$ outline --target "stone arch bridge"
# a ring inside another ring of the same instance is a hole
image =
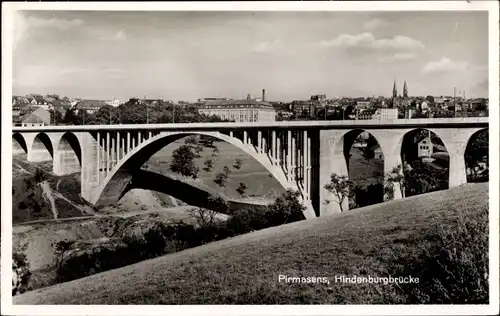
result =
[[[81,197],[98,207],[115,203],[124,194],[134,175],[148,159],[166,145],[188,135],[208,135],[237,147],[258,161],[286,189],[298,190],[307,210],[305,214],[307,218],[332,214],[341,210],[336,203],[326,203],[335,199],[323,186],[330,181],[330,174],[349,175],[346,156],[355,137],[362,131],[370,132],[377,140],[384,154],[384,174],[401,163],[401,147],[405,134],[417,129],[426,129],[439,136],[446,147],[450,158],[449,175],[449,186],[453,187],[467,182],[464,156],[466,147],[472,135],[488,128],[488,118],[414,119],[337,121],[300,121],[261,123],[209,123],[64,126],[13,127],[14,153],[27,153],[27,160],[32,162],[53,161],[53,171],[57,176],[81,171]],[[401,198],[400,190],[394,187],[394,199]]]

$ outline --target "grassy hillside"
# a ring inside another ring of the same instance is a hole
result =
[[[80,176],[78,173],[62,176],[57,176],[52,173],[52,163],[48,162],[36,163],[28,162],[21,157],[13,157],[12,176],[13,194],[12,207],[13,223],[18,224],[28,221],[61,218],[67,218],[92,215],[94,213],[92,208],[80,197]],[[34,181],[34,177],[37,169],[43,170],[45,176],[45,180],[39,184]],[[25,195],[29,188],[33,193],[27,200]]]
[[[304,221],[263,230],[194,248],[41,290],[14,297],[14,304],[354,304],[454,302],[459,303],[487,303],[488,289],[483,277],[487,270],[487,248],[488,184],[462,185],[457,188],[367,207],[333,216]],[[383,277],[391,275],[420,277],[419,284],[401,285],[335,283],[335,275]],[[328,277],[330,284],[291,284],[277,281],[280,274],[295,277]],[[450,277],[456,280],[438,283]]]
[[[272,199],[285,191],[274,177],[262,166],[257,161],[241,150],[230,144],[223,142],[214,142],[214,146],[217,147],[218,153],[213,154],[213,149],[205,147],[200,158],[195,160],[196,164],[200,170],[198,177],[202,184],[230,198],[242,198],[236,189],[241,181],[247,186],[246,195],[251,196],[260,197]],[[169,167],[173,151],[184,143],[184,138],[166,146],[152,157],[147,163],[149,170],[157,172],[170,173]],[[225,187],[220,187],[213,181],[217,173],[221,172],[224,166],[228,166],[232,170]],[[205,159],[212,159],[213,163],[213,169],[209,172],[203,170]],[[236,159],[242,159],[242,165],[240,169],[235,169],[233,165]]]

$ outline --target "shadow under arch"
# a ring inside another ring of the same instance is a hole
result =
[[[123,194],[132,179],[134,173],[156,153],[167,145],[187,136],[196,135],[201,135],[210,136],[235,146],[253,158],[263,166],[279,183],[285,189],[299,190],[296,185],[287,181],[283,172],[276,166],[272,166],[270,162],[266,159],[264,155],[259,155],[250,148],[237,139],[220,133],[202,132],[175,132],[177,133],[160,134],[145,141],[130,152],[113,168],[111,172],[95,190],[91,197],[91,203],[98,207],[114,204]],[[312,214],[306,214],[307,210],[305,213],[306,218]],[[313,212],[312,217],[316,217]]]
[[[398,145],[401,162],[406,184],[404,190],[405,194],[404,197],[411,196],[434,191],[444,190],[449,188],[449,156],[447,147],[442,137],[432,129],[426,128],[415,128],[406,132],[400,140]]]
[[[23,136],[19,133],[14,133],[12,137],[12,143],[13,141],[12,148],[13,154],[22,154],[23,151],[25,155],[26,153],[27,155],[28,150],[26,142]]]
[[[383,202],[384,196],[383,173],[385,156],[381,148],[379,141],[375,135],[363,129],[354,129],[345,133],[336,144],[335,153],[338,154],[342,152],[345,159],[346,171],[349,178],[354,182],[355,188],[354,197],[350,201],[353,207],[360,207]]]
[[[34,150],[47,150],[51,157],[53,158],[54,154],[54,150],[51,139],[49,137],[46,133],[40,132],[42,133],[37,134],[33,141],[32,148]]]
[[[75,154],[77,159],[80,166],[81,168],[82,160],[82,152],[80,142],[77,136],[74,134],[70,132],[66,132],[66,133],[62,135],[57,146],[58,151],[69,152],[71,152]]]
[[[464,156],[467,178],[467,182],[485,182],[489,181],[489,131],[488,127],[483,129],[479,130],[472,134],[467,141]]]

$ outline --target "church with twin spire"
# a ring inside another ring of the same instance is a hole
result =
[[[392,99],[393,103],[393,107],[401,106],[406,104],[408,99],[408,90],[406,80],[405,79],[403,89],[403,93],[402,97],[400,93],[398,96],[398,94],[396,82],[395,80],[393,86]]]

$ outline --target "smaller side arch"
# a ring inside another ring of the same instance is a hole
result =
[[[42,132],[37,134],[34,138],[30,149],[28,149],[28,161],[35,162],[52,161],[54,154],[54,149],[51,138],[47,134]]]
[[[81,171],[82,159],[82,151],[79,139],[75,134],[69,132],[65,132],[59,139],[56,144],[56,148],[54,156],[54,161],[53,170],[54,174],[59,175],[63,175],[75,173]]]
[[[467,182],[485,182],[489,181],[489,128],[481,129],[473,133],[467,141],[466,150],[465,148],[464,156],[467,178]]]
[[[22,135],[23,134],[18,133],[14,133],[12,136],[12,154],[14,155],[27,154],[28,152],[28,147],[26,141]]]

